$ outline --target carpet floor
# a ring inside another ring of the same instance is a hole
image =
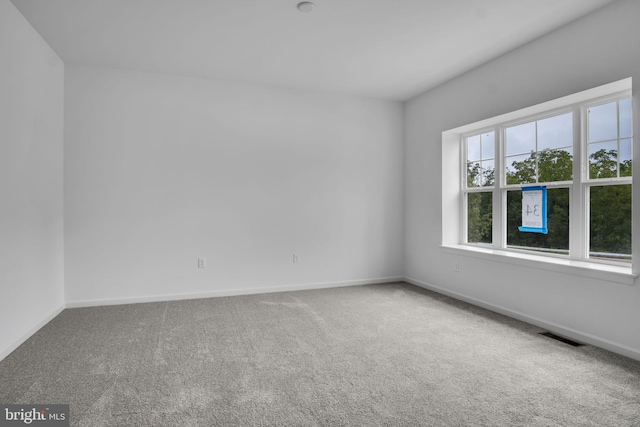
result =
[[[541,329],[405,283],[396,283],[329,289],[88,308],[66,309],[0,363],[0,403],[70,403],[72,426],[577,426],[640,426],[640,362],[590,346],[574,347],[539,334]]]

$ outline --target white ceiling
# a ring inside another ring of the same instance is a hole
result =
[[[594,10],[614,0],[315,0],[316,10],[310,13],[300,13],[295,6],[300,0],[11,0],[65,62],[223,79],[253,83],[338,92],[394,100],[404,100],[446,81]]]

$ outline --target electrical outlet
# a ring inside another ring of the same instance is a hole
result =
[[[206,268],[206,258],[205,258],[201,257],[203,258],[198,258],[198,268]]]
[[[455,263],[454,266],[454,272],[458,273],[459,271],[459,263]]]
[[[300,255],[296,253],[294,253],[293,256],[293,263],[300,263]]]

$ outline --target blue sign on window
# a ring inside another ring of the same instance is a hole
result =
[[[522,225],[518,231],[537,233],[548,234],[547,221],[547,188],[544,186],[532,186],[528,187],[522,187]]]

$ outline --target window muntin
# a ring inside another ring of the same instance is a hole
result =
[[[544,114],[496,125],[491,129],[485,129],[484,134],[494,133],[495,146],[491,154],[498,157],[491,158],[493,170],[492,179],[477,178],[482,172],[483,155],[475,152],[470,158],[468,140],[475,141],[476,146],[482,146],[481,132],[463,134],[467,180],[463,184],[464,244],[488,244],[496,248],[533,252],[576,259],[586,259],[609,263],[631,263],[631,183],[633,140],[630,90],[623,93],[568,106],[552,114]],[[541,183],[547,186],[548,202],[548,236],[516,231],[521,219],[521,185]],[[605,221],[615,217],[617,224],[616,231]],[[492,200],[492,214],[488,213],[487,201]],[[477,164],[474,171],[468,166],[473,163]],[[582,153],[581,157],[574,157],[574,153]],[[481,191],[482,195],[468,196]],[[576,216],[576,209],[584,214]],[[486,147],[479,151],[490,152]],[[491,227],[487,222],[490,217]]]

